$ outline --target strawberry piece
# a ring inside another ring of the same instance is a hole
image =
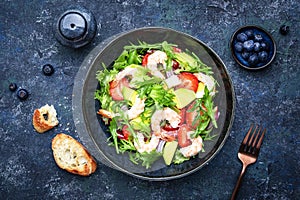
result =
[[[150,54],[148,53],[143,57],[142,62],[142,66],[146,66],[148,62],[148,58]]]
[[[189,126],[185,124],[184,124],[179,128],[178,133],[178,144],[181,148],[186,147],[190,145],[191,145],[191,140],[189,140],[187,134],[190,130]]]
[[[183,72],[179,74],[178,77],[181,81],[182,83],[178,86],[176,87],[179,88],[184,88],[192,90],[195,92],[197,92],[198,86],[198,80],[196,76],[191,73],[187,72]]]
[[[198,114],[199,110],[197,109],[196,109],[192,111],[190,110],[193,109],[194,105],[194,103],[190,104],[192,105],[189,105],[186,111],[186,121],[187,125],[193,129],[196,129],[200,122],[201,121],[196,121],[193,125],[193,123],[195,119]],[[200,111],[200,115],[202,114]]]

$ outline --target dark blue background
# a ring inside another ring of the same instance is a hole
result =
[[[1,0],[0,5],[0,88],[0,199],[184,199],[229,199],[242,165],[237,157],[238,147],[251,123],[261,123],[268,130],[257,162],[249,167],[241,186],[238,199],[295,199],[300,196],[299,158],[300,106],[299,34],[300,26],[299,18],[300,4],[297,0],[257,1],[204,1],[161,0],[155,1],[119,0],[85,1],[35,0],[13,1]],[[99,163],[97,171],[89,177],[82,177],[70,174],[58,168],[53,159],[51,148],[51,139],[59,132],[67,133],[78,139],[72,116],[72,99],[73,81],[80,66],[85,57],[94,47],[106,38],[124,31],[145,26],[162,26],[184,32],[198,38],[214,49],[226,65],[233,81],[236,94],[236,109],[235,120],[229,137],[220,153],[206,166],[192,175],[176,180],[164,182],[150,182],[136,179],[109,168]],[[261,26],[273,36],[277,45],[277,54],[273,63],[266,69],[254,72],[245,70],[237,65],[230,54],[229,43],[230,37],[237,28],[248,24]],[[94,13],[98,28],[96,36],[91,44],[83,48],[75,50],[61,45],[55,40],[53,26],[59,15],[73,5],[82,5]],[[58,113],[59,125],[50,131],[40,135],[32,127],[32,112],[47,103],[54,105]],[[21,101],[7,87],[11,81],[31,92],[27,101]],[[51,77],[44,76],[41,70],[42,66],[48,63],[52,64],[56,71]],[[284,24],[290,25],[290,33],[284,36],[279,33],[279,27]]]

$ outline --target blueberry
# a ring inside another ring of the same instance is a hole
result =
[[[261,49],[261,50],[265,50],[268,51],[269,49],[269,47],[267,43],[263,42],[260,43]]]
[[[253,66],[257,64],[258,62],[258,57],[256,53],[255,53],[251,55],[250,56],[248,60],[248,61],[251,67],[252,66]]]
[[[27,90],[22,88],[17,91],[17,96],[20,100],[24,100],[28,98],[29,95]]]
[[[267,61],[268,57],[268,53],[266,51],[262,51],[258,53],[258,57],[259,61],[263,62]]]
[[[245,33],[247,35],[248,39],[252,39],[254,35],[253,30],[246,30]]]
[[[16,83],[10,83],[9,86],[9,90],[13,92],[16,91],[17,87]]]
[[[259,52],[261,48],[261,44],[258,42],[254,42],[254,51]]]
[[[236,44],[235,42],[234,49],[238,52],[242,52],[243,48],[243,44],[241,42],[237,42]]]
[[[287,35],[289,31],[289,26],[285,25],[282,25],[280,28],[280,33],[283,35]]]
[[[245,51],[243,51],[241,55],[243,59],[244,58],[246,60],[249,58],[250,54],[249,52]]]
[[[248,37],[245,33],[241,32],[243,33],[239,33],[237,36],[237,40],[241,42],[246,42],[244,41],[248,40]]]
[[[255,34],[254,37],[254,41],[259,42],[260,42],[264,39],[263,38],[261,34]]]
[[[45,64],[42,69],[43,73],[45,74],[43,75],[49,76],[53,74],[54,73],[54,69],[52,65],[50,64]]]
[[[248,40],[243,43],[243,48],[249,52],[253,50],[254,46],[254,41],[252,40]]]

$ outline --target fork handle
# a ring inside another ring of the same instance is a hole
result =
[[[236,195],[240,186],[241,181],[245,173],[246,169],[248,165],[244,163],[243,164],[242,170],[236,184],[233,192],[231,198],[231,200],[235,200],[236,199]]]

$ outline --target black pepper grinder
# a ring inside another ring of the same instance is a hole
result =
[[[95,36],[97,28],[96,21],[93,14],[85,8],[80,6],[80,7],[73,8],[68,10],[61,15],[55,25],[55,34],[56,38],[62,45],[74,48],[79,48],[86,45],[92,41]]]

